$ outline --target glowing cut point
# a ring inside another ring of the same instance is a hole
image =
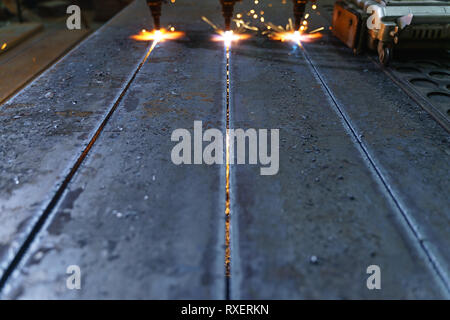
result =
[[[155,33],[155,38],[154,40],[158,42],[163,40],[163,35],[161,31],[162,30],[156,30]]]
[[[219,31],[219,35],[214,36],[213,39],[215,41],[223,41],[226,47],[228,48],[230,47],[232,42],[235,41],[248,39],[251,36],[247,34],[236,34],[232,31],[230,30],[228,31]]]
[[[233,42],[233,31],[225,31],[224,36],[223,34],[224,40],[224,42],[226,47],[230,47],[231,45],[232,40]]]
[[[301,45],[302,34],[298,31],[293,31],[295,32],[287,32],[278,34],[278,40],[281,40],[282,42],[287,41],[291,41],[296,43],[299,45]]]
[[[319,33],[309,34],[305,34],[299,31],[295,31],[293,32],[278,32],[272,35],[271,34],[271,39],[276,40],[282,41],[282,42],[286,41],[290,41],[294,42],[298,45],[301,46],[301,42],[308,42],[321,37],[323,36]]]
[[[301,41],[301,35],[299,31],[294,31],[293,35],[292,36],[291,41],[293,41],[297,43],[299,45],[301,45],[300,39]]]
[[[185,34],[184,33],[179,31],[168,31],[164,29],[149,31],[143,29],[139,34],[131,36],[132,39],[140,41],[150,41],[161,42],[167,40],[173,40],[181,37]]]

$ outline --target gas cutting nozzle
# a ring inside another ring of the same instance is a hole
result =
[[[222,7],[222,11],[225,22],[225,30],[228,31],[230,30],[231,26],[231,19],[233,15],[234,5],[238,0],[220,0]]]
[[[161,14],[162,0],[147,0],[147,3],[150,8],[151,13],[154,21],[154,28],[157,30],[161,29],[160,28],[160,18]]]
[[[308,0],[293,0],[293,4],[294,4],[293,8],[295,25],[294,24],[295,30],[299,30],[301,25],[302,20],[305,12],[305,7]]]

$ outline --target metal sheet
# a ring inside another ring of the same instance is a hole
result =
[[[131,76],[147,50],[148,43],[137,43],[127,37],[149,24],[150,15],[143,0],[135,2],[77,47],[73,51],[44,73],[19,93],[0,107],[0,219],[2,226],[0,230],[0,277],[10,263],[32,227],[40,217],[75,162],[120,94],[127,80]]]
[[[450,157],[449,134],[426,112],[398,87],[391,80],[379,67],[364,56],[355,56],[336,42],[337,40],[327,36],[322,42],[305,44],[308,54],[339,106],[354,134],[370,159],[402,214],[415,234],[416,241],[422,246],[448,288],[450,288],[450,253],[448,246],[450,239],[450,201],[445,191],[450,189]]]
[[[232,209],[232,261],[231,294],[232,298],[257,299],[342,298],[403,298],[446,297],[445,287],[403,217],[365,153],[341,116],[334,103],[299,48],[294,49],[290,43],[274,43],[267,40],[255,39],[234,48],[232,56],[232,126],[236,128],[280,128],[280,172],[274,176],[260,176],[258,166],[233,166],[231,195]],[[381,266],[383,281],[382,290],[368,290],[366,269],[370,265]],[[350,79],[346,87],[340,87],[338,91],[351,97],[363,95],[376,105],[380,101],[373,99],[371,90],[360,91],[358,87],[363,80],[350,83]],[[365,74],[362,70],[346,65],[346,60],[329,59],[334,73]],[[339,50],[330,46],[314,53],[319,57],[332,56]],[[278,25],[287,20],[279,6],[277,13],[272,12],[271,19]],[[385,76],[379,71],[368,73],[368,77]],[[311,29],[317,27],[310,21]],[[393,83],[384,83],[388,88]],[[313,44],[305,44],[309,49]]]
[[[187,32],[185,39],[160,43],[152,53],[118,107],[60,202],[47,229],[42,233],[16,280],[12,280],[6,298],[75,298],[196,299],[225,298],[224,258],[224,190],[222,165],[176,165],[171,162],[171,149],[176,143],[171,141],[172,131],[178,128],[193,129],[194,120],[202,120],[205,128],[212,127],[223,130],[224,59],[222,46],[210,41],[211,29],[197,17],[193,0],[174,7],[164,7],[163,23],[171,19],[177,27]],[[66,287],[66,268],[70,265],[79,265],[82,273],[82,289],[70,291]],[[220,17],[220,11],[214,6],[205,5],[204,9],[211,19]],[[186,19],[174,19],[180,10],[186,13]]]
[[[402,220],[401,215],[385,191],[352,137],[345,129],[335,109],[302,55],[292,49],[288,43],[279,45],[255,42],[240,46],[233,51],[232,72],[232,93],[234,97],[232,123],[236,128],[280,128],[280,172],[274,176],[260,176],[258,166],[234,166],[231,199],[234,243],[232,261],[232,297],[247,299],[356,298],[421,298],[442,297],[439,281]],[[368,290],[366,268],[371,265],[381,266],[383,281],[382,290]]]
[[[316,44],[304,45],[318,70],[312,69],[307,57],[287,43],[278,43],[259,38],[234,46],[231,58],[231,106],[230,123],[232,128],[280,128],[280,172],[274,176],[261,176],[258,165],[232,165],[231,185],[231,277],[225,282],[224,218],[225,198],[224,166],[174,166],[170,160],[170,133],[177,128],[192,129],[194,120],[202,120],[205,127],[224,129],[225,66],[221,46],[210,41],[210,29],[199,19],[203,14],[216,21],[221,20],[219,2],[203,2],[199,12],[198,0],[165,7],[161,22],[188,31],[187,39],[162,43],[143,67],[66,190],[16,272],[4,292],[6,298],[224,298],[228,290],[232,298],[447,298],[445,273],[436,272],[436,261],[445,269],[448,219],[442,212],[449,212],[444,190],[448,190],[448,166],[445,162],[445,132],[367,59],[348,56],[349,50],[327,38]],[[16,127],[12,124],[2,134],[11,141],[4,150],[10,165],[1,169],[13,183],[0,185],[16,203],[25,199],[30,202],[22,207],[17,204],[17,222],[8,210],[5,247],[10,253],[10,243],[24,234],[54,194],[55,186],[76,158],[105,114],[86,116],[66,107],[61,115],[66,121],[55,139],[24,122]],[[126,37],[137,30],[110,31],[127,50],[119,61],[101,59],[113,47],[95,45],[82,54],[73,53],[15,98],[24,118],[33,109],[25,98],[45,96],[49,85],[62,78],[52,77],[54,69],[74,67],[73,62],[90,59],[108,64],[120,81],[111,81],[111,90],[86,91],[85,87],[77,94],[96,93],[92,112],[113,102],[106,97],[113,92],[120,92],[134,60],[142,57],[145,46],[131,43]],[[73,264],[81,266],[82,290],[66,290],[66,267]],[[366,268],[373,264],[381,266],[382,290],[368,290]],[[273,4],[273,20],[286,21],[292,7]],[[408,217],[421,220],[414,224],[426,237],[419,239],[415,230],[404,220]],[[41,98],[38,110],[52,121],[50,110],[42,106],[47,100]],[[12,122],[16,113],[10,112],[0,117],[6,123]],[[22,163],[17,156],[31,147]],[[418,217],[421,208],[434,214]],[[251,7],[244,2],[236,11]],[[148,9],[141,6],[136,8],[147,15]],[[17,127],[26,128],[23,135],[17,133]],[[69,99],[75,92],[63,91]],[[78,79],[91,77],[83,72]],[[430,262],[430,251],[437,260]],[[80,137],[81,142],[73,142],[74,137]]]

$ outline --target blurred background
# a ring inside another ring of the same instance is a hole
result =
[[[133,0],[0,0],[0,102],[8,98],[70,50],[92,32],[97,29]],[[67,8],[73,4],[78,5],[81,9],[81,30],[67,30],[66,21],[69,16],[66,12]]]

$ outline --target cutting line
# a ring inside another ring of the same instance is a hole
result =
[[[425,239],[415,225],[412,218],[410,217],[397,198],[394,191],[384,177],[380,169],[375,163],[366,147],[363,144],[356,132],[356,130],[353,126],[335,97],[309,56],[305,48],[301,46],[303,55],[335,106],[336,109],[343,120],[349,131],[357,142],[361,150],[369,163],[369,165],[373,170],[402,216],[417,242],[420,248],[421,248],[438,277],[441,281],[448,295],[450,295],[450,283],[443,268],[437,260],[433,253],[429,250],[422,239]]]
[[[229,300],[231,295],[230,288],[231,266],[231,259],[230,236],[230,139],[229,135],[230,123],[230,48],[227,44],[226,49],[226,183],[225,222],[225,277],[226,299]]]
[[[7,281],[14,271],[21,263],[28,250],[40,231],[47,221],[55,207],[57,206],[69,184],[95,143],[108,122],[115,111],[142,67],[158,43],[156,39],[147,51],[146,54],[131,77],[128,81],[125,87],[97,129],[87,145],[71,168],[70,171],[61,184],[53,197],[35,224],[23,243],[10,263],[1,276],[0,281],[0,294],[3,290]]]

